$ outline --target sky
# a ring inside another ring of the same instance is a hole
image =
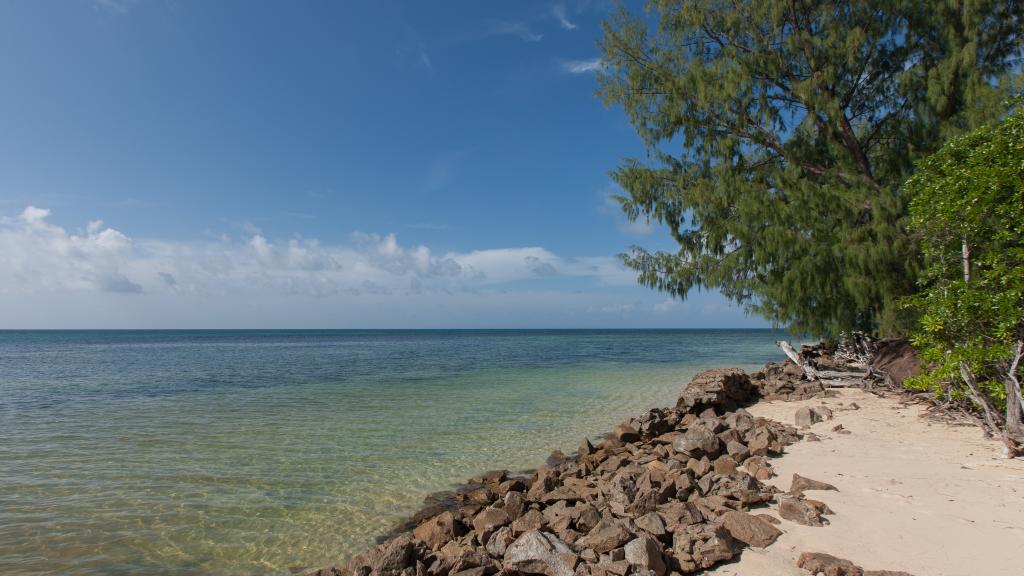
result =
[[[669,234],[657,224],[626,221],[611,196],[620,192],[608,174],[626,157],[644,157],[644,148],[620,108],[606,108],[594,93],[601,22],[613,8],[610,2],[409,2],[110,0],[33,0],[0,4],[0,328],[502,328],[765,327],[714,292],[693,293],[683,302],[641,286],[616,256],[633,245],[672,250]]]

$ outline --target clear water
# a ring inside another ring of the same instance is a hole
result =
[[[770,331],[0,331],[0,574],[287,574],[291,569],[340,563],[420,507],[423,497],[490,468],[526,469],[543,462],[552,449],[573,450],[583,436],[593,436],[642,409],[670,404],[693,373],[712,366],[754,368],[781,357]]]

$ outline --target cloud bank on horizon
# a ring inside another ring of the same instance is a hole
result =
[[[29,206],[16,216],[0,217],[0,306],[3,316],[1,328],[34,327],[489,327],[598,327],[610,325],[650,325],[670,312],[697,319],[731,313],[728,307],[716,302],[678,303],[652,293],[650,298],[623,297],[623,289],[635,286],[635,275],[613,256],[561,256],[539,246],[439,252],[425,245],[403,246],[395,235],[354,232],[348,244],[324,244],[315,239],[270,240],[260,233],[192,242],[132,238],[100,221],[89,222],[81,231],[71,232],[50,222],[49,209]],[[742,315],[731,311],[742,326]]]

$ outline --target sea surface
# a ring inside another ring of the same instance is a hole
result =
[[[651,407],[669,405],[695,371],[728,365],[755,370],[768,361],[783,359],[771,330],[588,331],[0,331],[0,575],[85,574],[272,575],[343,562],[420,507],[424,497],[489,469],[521,470],[538,466],[556,448],[570,453],[584,436],[596,437],[620,420]]]

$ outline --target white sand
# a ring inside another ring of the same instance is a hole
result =
[[[840,491],[810,491],[806,496],[823,501],[835,511],[826,527],[806,527],[782,519],[783,534],[769,549],[745,549],[740,560],[708,572],[721,575],[782,576],[809,574],[795,566],[801,552],[824,552],[853,561],[867,570],[905,571],[917,576],[1024,575],[1024,459],[1008,460],[999,457],[1001,444],[983,439],[978,428],[954,427],[920,418],[924,408],[854,390],[843,390],[840,397],[798,402],[762,402],[750,409],[753,414],[792,424],[795,411],[802,406],[825,404],[835,411],[834,420],[818,423],[810,429],[822,437],[822,442],[799,442],[787,448],[787,454],[772,461],[779,476],[768,482],[788,491],[793,473],[833,484]],[[852,434],[837,434],[830,430],[840,423]],[[841,410],[854,401],[861,410]]]

